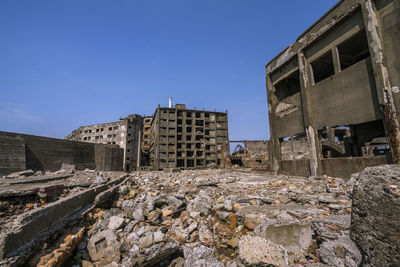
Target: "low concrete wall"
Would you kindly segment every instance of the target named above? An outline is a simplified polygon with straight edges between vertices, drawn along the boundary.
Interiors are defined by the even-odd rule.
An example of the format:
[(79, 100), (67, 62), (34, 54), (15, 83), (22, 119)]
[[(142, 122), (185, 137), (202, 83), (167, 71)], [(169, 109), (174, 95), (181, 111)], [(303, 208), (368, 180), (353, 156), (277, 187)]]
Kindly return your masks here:
[[(378, 156), (376, 157), (367, 158), (365, 157), (353, 157), (331, 158), (326, 158), (321, 160), (323, 174), (334, 177), (338, 177), (347, 179), (350, 178), (353, 173), (356, 173), (361, 171), (368, 167), (376, 166), (384, 164), (390, 164), (389, 160), (384, 156)], [(284, 160), (280, 161), (280, 167), (279, 174), (302, 176), (306, 177), (310, 175), (309, 161), (305, 159), (301, 160)]]
[(8, 147), (12, 144), (7, 141), (7, 138), (19, 138), (23, 140), (25, 144), (25, 149), (26, 169), (31, 169), (35, 171), (39, 170), (46, 171), (55, 171), (60, 169), (62, 163), (67, 163), (74, 164), (77, 170), (82, 170), (87, 168), (91, 169), (121, 171), (123, 166), (123, 149), (122, 149), (115, 145), (97, 144), (73, 141), (15, 133), (4, 132), (0, 132), (0, 137), (4, 137), (0, 141), (3, 147)]
[(25, 170), (26, 166), (25, 153), (25, 144), (24, 139), (20, 137), (16, 137), (2, 136), (0, 134), (0, 176), (8, 174), (14, 172)]
[(346, 179), (350, 178), (353, 173), (356, 173), (361, 171), (368, 167), (376, 166), (384, 164), (389, 164), (388, 159), (384, 156), (377, 156), (369, 158), (363, 157), (351, 157), (335, 158), (323, 159), (321, 160), (323, 169), (325, 174), (329, 176), (336, 177), (346, 178)]
[(280, 161), (280, 168), (279, 173), (282, 174), (289, 175), (304, 176), (306, 177), (310, 175), (309, 165), (309, 161), (306, 159), (302, 159), (300, 160), (284, 160)]

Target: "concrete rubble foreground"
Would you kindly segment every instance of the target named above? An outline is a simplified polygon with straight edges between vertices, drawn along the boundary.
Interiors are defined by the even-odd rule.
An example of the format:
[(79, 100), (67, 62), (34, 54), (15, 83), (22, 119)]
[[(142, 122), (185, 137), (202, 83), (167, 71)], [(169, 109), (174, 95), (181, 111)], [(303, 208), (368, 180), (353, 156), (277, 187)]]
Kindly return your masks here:
[[(10, 217), (6, 212), (2, 214), (0, 250), (3, 258), (1, 265), (9, 266), (124, 266), (355, 266), (378, 259), (378, 263), (387, 262), (387, 257), (392, 256), (391, 261), (396, 262), (398, 243), (378, 239), (386, 248), (385, 252), (392, 248), (391, 254), (380, 258), (364, 244), (369, 237), (364, 231), (369, 224), (362, 221), (364, 217), (353, 215), (357, 222), (351, 222), (353, 192), (358, 199), (364, 196), (362, 183), (371, 175), (377, 175), (374, 192), (379, 192), (379, 181), (389, 179), (391, 185), (384, 187), (392, 190), (386, 195), (393, 204), (388, 206), (394, 217), (388, 216), (378, 224), (391, 226), (382, 235), (393, 230), (397, 227), (393, 220), (399, 216), (398, 208), (399, 194), (398, 180), (400, 167), (385, 166), (370, 168), (348, 180), (329, 177), (306, 178), (251, 171), (247, 169), (225, 170), (189, 170), (177, 172), (135, 172), (128, 175), (113, 172), (73, 171), (36, 177), (43, 182), (34, 184), (43, 187), (63, 181), (64, 187), (59, 193), (47, 197), (37, 191), (31, 195), (25, 195), (26, 200), (35, 201), (36, 208), (25, 208)], [(4, 180), (1, 182), (18, 184), (22, 193), (24, 186), (32, 186), (27, 180), (30, 176)], [(8, 207), (21, 205), (10, 201), (16, 196), (2, 192), (2, 211), (5, 199), (9, 199)], [(371, 203), (364, 201), (354, 209), (359, 214), (365, 213)], [(370, 235), (379, 236), (382, 229), (368, 229)], [(82, 183), (85, 179), (91, 183)]]

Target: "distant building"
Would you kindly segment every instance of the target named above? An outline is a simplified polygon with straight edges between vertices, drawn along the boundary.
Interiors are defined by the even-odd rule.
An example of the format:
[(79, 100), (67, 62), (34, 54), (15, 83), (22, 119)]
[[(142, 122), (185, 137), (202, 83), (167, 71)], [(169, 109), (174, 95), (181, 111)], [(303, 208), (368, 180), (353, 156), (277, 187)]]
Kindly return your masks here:
[(188, 110), (184, 104), (178, 104), (172, 107), (170, 103), (170, 108), (164, 107), (158, 107), (154, 113), (151, 128), (150, 164), (154, 170), (161, 170), (167, 168), (182, 168), (187, 169), (214, 166), (220, 166), (223, 158), (228, 146), (228, 125), (227, 112), (221, 112), (198, 110)]
[(152, 116), (145, 116), (147, 117), (143, 117), (143, 125), (141, 139), (141, 166), (149, 166), (150, 162), (150, 158), (151, 130), (151, 126), (153, 118)]
[(124, 161), (123, 165), (125, 170), (127, 171), (136, 169), (140, 155), (140, 147), (139, 143), (142, 127), (142, 117), (136, 114), (132, 114), (125, 118), (121, 118), (120, 121), (84, 126), (80, 127), (65, 138), (67, 140), (80, 141), (94, 143), (111, 144), (115, 144), (124, 149)]

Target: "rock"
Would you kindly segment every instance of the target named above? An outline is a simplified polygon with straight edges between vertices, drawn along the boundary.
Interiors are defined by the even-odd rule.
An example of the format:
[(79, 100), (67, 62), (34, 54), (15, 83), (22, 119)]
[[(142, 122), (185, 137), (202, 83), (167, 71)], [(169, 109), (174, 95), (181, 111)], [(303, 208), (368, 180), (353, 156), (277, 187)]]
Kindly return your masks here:
[(288, 266), (288, 258), (287, 251), (283, 247), (268, 240), (258, 236), (254, 236), (246, 235), (242, 236), (239, 242), (239, 257), (242, 262), (246, 265), (255, 266), (266, 266), (270, 265), (279, 266)]
[(173, 211), (171, 210), (163, 210), (162, 212), (162, 216), (165, 217), (169, 216), (169, 215), (173, 214)]
[(134, 201), (130, 200), (125, 200), (124, 202), (123, 200), (121, 207), (126, 213), (128, 217), (135, 220), (142, 221), (144, 220), (143, 208), (143, 204), (136, 204)]
[(19, 172), (19, 176), (23, 176), (25, 177), (32, 176), (34, 173), (34, 171), (30, 169), (28, 170), (26, 170)]
[(110, 219), (108, 226), (109, 229), (115, 231), (120, 228), (121, 228), (124, 223), (124, 218), (117, 216), (112, 216)]
[(334, 198), (334, 194), (325, 193), (318, 195), (318, 201), (322, 203), (329, 204), (333, 204), (339, 202)]
[(229, 212), (231, 212), (233, 209), (233, 204), (231, 200), (225, 200), (224, 203), (224, 209)]
[(256, 224), (250, 221), (245, 221), (244, 226), (248, 229), (250, 230), (254, 230), (257, 226)]
[(238, 247), (239, 243), (239, 239), (237, 237), (233, 237), (235, 238), (230, 239), (227, 243), (228, 246), (234, 249)]
[(353, 201), (351, 219), (351, 230), (350, 234), (351, 238), (361, 250), (364, 260), (366, 266), (400, 266), (400, 169), (400, 165), (384, 165), (382, 166), (366, 168), (365, 170), (358, 174), (358, 180), (353, 190)]
[(97, 185), (106, 183), (107, 181), (106, 179), (100, 176), (96, 177), (96, 178), (93, 183)]
[(154, 232), (153, 237), (153, 239), (154, 243), (157, 243), (165, 241), (165, 235), (160, 231), (156, 231), (158, 232)]
[(144, 262), (139, 266), (144, 266), (148, 267), (153, 266), (159, 266), (156, 264), (161, 261), (166, 259), (175, 253), (179, 248), (179, 244), (175, 241), (169, 240), (169, 241), (163, 244), (162, 243), (158, 244), (155, 245), (145, 250), (145, 253), (146, 257)]
[(213, 249), (202, 245), (197, 247), (191, 248), (188, 246), (184, 246), (184, 250), (183, 251), (185, 260), (184, 267), (223, 267), (224, 265), (215, 258), (215, 253)]
[(323, 263), (325, 263), (331, 266), (341, 266), (356, 267), (360, 265), (362, 258), (361, 254), (356, 246), (348, 236), (342, 236), (336, 240), (323, 242), (320, 246), (320, 257)]
[(150, 247), (153, 243), (153, 235), (151, 234), (149, 234), (144, 236), (139, 239), (139, 245), (141, 248), (145, 248)]
[(188, 208), (187, 207), (188, 212), (200, 212), (200, 215), (206, 216), (210, 213), (212, 205), (212, 200), (203, 190), (199, 192), (195, 199), (194, 199), (189, 203)]
[(96, 234), (89, 239), (88, 246), (89, 255), (94, 262), (99, 265), (105, 265), (110, 263), (114, 261), (119, 262), (121, 254), (120, 251), (120, 244), (117, 240), (116, 236), (112, 230), (106, 230)]
[(296, 254), (297, 253), (304, 253), (308, 248), (311, 244), (312, 240), (312, 234), (310, 225), (308, 224), (293, 223), (280, 225), (271, 225), (263, 223), (259, 225), (255, 231), (256, 235), (263, 237), (270, 240), (275, 243), (283, 246), (288, 252)]
[(82, 260), (81, 263), (82, 267), (94, 267), (94, 266), (92, 262), (86, 260)]
[(226, 221), (227, 219), (227, 225), (230, 230), (234, 230), (236, 228), (237, 224), (236, 214), (235, 213), (231, 213), (227, 218)]
[(67, 174), (71, 174), (75, 173), (76, 169), (75, 170), (75, 165), (68, 163), (62, 163), (61, 167), (59, 171), (60, 173)]
[(235, 203), (233, 207), (233, 208), (235, 212), (239, 211), (240, 207), (241, 206), (237, 203)]

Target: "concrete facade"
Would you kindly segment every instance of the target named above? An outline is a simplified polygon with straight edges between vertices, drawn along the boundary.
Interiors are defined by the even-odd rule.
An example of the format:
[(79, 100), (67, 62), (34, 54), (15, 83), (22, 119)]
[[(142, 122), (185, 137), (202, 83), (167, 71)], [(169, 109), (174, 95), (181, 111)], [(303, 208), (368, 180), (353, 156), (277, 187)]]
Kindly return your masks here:
[(75, 165), (77, 170), (83, 170), (87, 168), (108, 171), (122, 171), (123, 150), (115, 145), (94, 144), (37, 136), (6, 132), (0, 132), (0, 158), (3, 158), (0, 162), (0, 175), (6, 175), (15, 171), (21, 171), (27, 169), (31, 169), (35, 171), (56, 171), (60, 169), (63, 163), (69, 163)]
[(117, 145), (124, 150), (124, 163), (123, 161), (124, 170), (128, 171), (136, 169), (140, 155), (140, 139), (142, 128), (142, 118), (140, 115), (132, 114), (125, 118), (121, 118), (120, 121), (92, 125), (86, 126), (82, 126), (75, 130), (69, 135), (64, 138), (67, 140), (79, 141), (84, 142), (106, 144), (112, 144)]
[(151, 137), (150, 164), (154, 170), (161, 170), (167, 168), (182, 168), (186, 169), (213, 166), (220, 166), (223, 164), (228, 145), (228, 120), (227, 113), (199, 110), (192, 110), (186, 109), (186, 105), (178, 104), (170, 108), (162, 107), (158, 107), (154, 113), (151, 128)]
[[(292, 44), (266, 65), (266, 77), (271, 140), (270, 145), (270, 159), (275, 171), (281, 172), (297, 165), (285, 162), (290, 159), (302, 166), (299, 172), (314, 176), (329, 172), (333, 158), (356, 157), (368, 156), (368, 161), (361, 158), (362, 164), (357, 161), (349, 161), (357, 165), (368, 166), (382, 163), (382, 155), (386, 156), (384, 161), (398, 162), (400, 158), (400, 141), (399, 122), (397, 113), (400, 107), (400, 60), (400, 50), (396, 47), (400, 40), (400, 2), (396, 0), (342, 0), (308, 29)], [(287, 150), (295, 148), (297, 143), (299, 153), (291, 157), (287, 155)], [(371, 148), (370, 144), (379, 139), (379, 144)], [(288, 144), (288, 140), (293, 140), (292, 144)], [(348, 169), (358, 169), (354, 166)], [(305, 146), (309, 152), (304, 151)]]
[(144, 117), (143, 118), (143, 123), (141, 139), (141, 154), (140, 158), (141, 160), (141, 166), (148, 166), (150, 165), (150, 161), (151, 135), (151, 126), (153, 118), (152, 116), (146, 116)]

